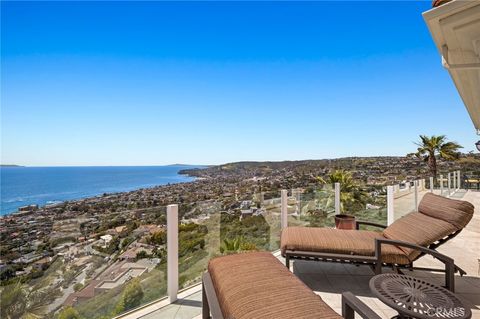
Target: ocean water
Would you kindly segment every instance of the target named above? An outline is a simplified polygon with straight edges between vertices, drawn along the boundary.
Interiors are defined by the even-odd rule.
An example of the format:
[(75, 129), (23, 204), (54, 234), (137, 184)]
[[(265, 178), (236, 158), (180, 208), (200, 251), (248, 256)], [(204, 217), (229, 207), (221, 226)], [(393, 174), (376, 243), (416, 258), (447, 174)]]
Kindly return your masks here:
[(42, 205), (69, 200), (84, 198), (109, 193), (129, 191), (137, 189), (169, 184), (192, 181), (193, 178), (177, 174), (180, 170), (199, 166), (171, 165), (173, 166), (109, 167), (0, 167), (0, 185), (1, 209), (0, 216), (16, 211), (19, 207), (32, 204)]

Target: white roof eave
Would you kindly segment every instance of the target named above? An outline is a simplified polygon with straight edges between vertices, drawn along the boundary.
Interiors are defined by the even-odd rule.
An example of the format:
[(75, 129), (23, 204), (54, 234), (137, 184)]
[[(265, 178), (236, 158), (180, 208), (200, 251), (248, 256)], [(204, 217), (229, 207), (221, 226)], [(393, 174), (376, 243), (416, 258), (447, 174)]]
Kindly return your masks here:
[(480, 132), (480, 0), (469, 1), (459, 0), (452, 1), (423, 13), (424, 19), (429, 29), (433, 39), (442, 58), (443, 64), (448, 71), (462, 99), (476, 129)]

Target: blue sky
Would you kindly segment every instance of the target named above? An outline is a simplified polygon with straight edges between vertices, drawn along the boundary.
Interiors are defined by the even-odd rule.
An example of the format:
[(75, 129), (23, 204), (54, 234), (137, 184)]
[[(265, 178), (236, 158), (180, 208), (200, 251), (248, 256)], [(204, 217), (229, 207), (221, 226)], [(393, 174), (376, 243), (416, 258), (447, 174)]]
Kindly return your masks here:
[(419, 134), (443, 134), (465, 146), (464, 152), (473, 150), (476, 137), (472, 123), (448, 74), (441, 66), (440, 58), (420, 13), (430, 9), (430, 2), (320, 2), (298, 3), (210, 2), (206, 3), (124, 2), (2, 2), (1, 23), (1, 114), (2, 162), (25, 165), (157, 165), (175, 163), (212, 164), (246, 160), (286, 160), (332, 158), (348, 156), (403, 155), (412, 151)]

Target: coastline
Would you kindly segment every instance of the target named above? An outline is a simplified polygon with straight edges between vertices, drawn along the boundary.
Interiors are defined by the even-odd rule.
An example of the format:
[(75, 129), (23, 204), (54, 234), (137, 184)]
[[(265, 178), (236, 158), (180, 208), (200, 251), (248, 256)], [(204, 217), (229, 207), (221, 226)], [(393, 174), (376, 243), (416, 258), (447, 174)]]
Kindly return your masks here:
[[(47, 193), (38, 192), (34, 194), (27, 195), (19, 193), (12, 195), (11, 193), (6, 199), (4, 195), (4, 188), (9, 181), (2, 180), (2, 193), (0, 217), (11, 216), (19, 213), (21, 207), (35, 207), (39, 210), (59, 206), (66, 203), (72, 203), (109, 196), (120, 195), (149, 189), (153, 189), (169, 185), (194, 182), (199, 179), (187, 172), (191, 169), (200, 169), (204, 166), (178, 165), (169, 165), (165, 166), (147, 166), (129, 167), (136, 168), (146, 169), (150, 168), (159, 169), (163, 168), (176, 171), (173, 174), (161, 176), (157, 182), (134, 183), (134, 185), (118, 186), (113, 183), (104, 187), (107, 191), (99, 189), (95, 190), (86, 189), (82, 189), (71, 191), (63, 191)], [(39, 167), (7, 166), (2, 166), (2, 179), (3, 179), (6, 169), (43, 169)], [(100, 167), (70, 167), (70, 169), (74, 168), (87, 169), (91, 168), (95, 169)], [(54, 170), (59, 167), (50, 167), (45, 169)], [(127, 167), (116, 167), (119, 168), (129, 168)], [(107, 190), (112, 188), (112, 192)], [(95, 189), (94, 185), (91, 189)]]

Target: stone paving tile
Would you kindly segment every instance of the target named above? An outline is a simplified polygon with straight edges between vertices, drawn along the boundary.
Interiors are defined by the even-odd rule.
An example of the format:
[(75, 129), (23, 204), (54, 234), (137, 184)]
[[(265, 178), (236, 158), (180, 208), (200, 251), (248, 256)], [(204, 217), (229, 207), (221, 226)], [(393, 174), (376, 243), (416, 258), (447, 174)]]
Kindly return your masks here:
[(202, 296), (201, 292), (198, 292), (178, 301), (175, 303), (167, 306), (163, 308), (144, 316), (140, 318), (142, 319), (170, 318), (175, 319), (190, 319), (195, 317), (201, 314), (202, 301)]
[(326, 275), (322, 273), (318, 274), (297, 274), (298, 277), (311, 289), (315, 291), (320, 291), (324, 292), (333, 290), (333, 288), (328, 280)]
[(369, 275), (369, 276), (374, 274), (373, 269), (372, 271), (371, 267), (364, 265), (345, 265), (345, 267), (349, 274), (354, 275), (358, 275), (362, 276), (365, 275)]
[[(473, 306), (480, 307), (480, 293), (464, 293), (460, 294), (461, 297), (467, 300), (473, 304)], [(480, 308), (479, 309), (480, 311)]]
[(353, 276), (349, 275), (350, 276), (336, 275), (328, 275), (327, 278), (334, 289), (334, 292), (338, 292), (337, 293), (345, 291), (349, 291), (356, 295), (360, 292), (366, 291), (368, 289), (368, 285), (365, 287), (361, 286), (354, 278)]
[(143, 319), (149, 319), (168, 318), (175, 318), (175, 317), (181, 307), (178, 305), (171, 304), (157, 311), (151, 313), (140, 318)]

